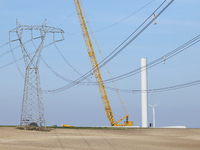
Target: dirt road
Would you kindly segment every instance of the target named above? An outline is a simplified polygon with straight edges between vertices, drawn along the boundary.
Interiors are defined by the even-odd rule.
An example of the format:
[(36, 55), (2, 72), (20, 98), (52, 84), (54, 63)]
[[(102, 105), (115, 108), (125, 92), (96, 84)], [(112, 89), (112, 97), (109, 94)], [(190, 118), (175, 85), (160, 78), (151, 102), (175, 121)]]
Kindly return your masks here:
[(0, 127), (0, 150), (78, 150), (76, 149), (85, 150), (170, 150), (200, 150), (200, 129), (125, 129), (119, 130), (111, 129), (113, 130), (89, 129), (54, 129), (49, 132), (20, 130), (16, 129), (13, 127)]

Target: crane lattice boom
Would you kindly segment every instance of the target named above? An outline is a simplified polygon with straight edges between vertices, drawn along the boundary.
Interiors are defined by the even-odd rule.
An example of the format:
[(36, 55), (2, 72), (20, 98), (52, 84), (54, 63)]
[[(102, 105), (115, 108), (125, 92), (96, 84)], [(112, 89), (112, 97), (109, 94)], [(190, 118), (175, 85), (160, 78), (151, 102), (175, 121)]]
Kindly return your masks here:
[(119, 124), (122, 126), (129, 125), (133, 125), (133, 123), (132, 121), (128, 121), (128, 116), (130, 115), (127, 115), (123, 118), (116, 122), (115, 122), (111, 108), (108, 98), (105, 88), (102, 78), (99, 68), (96, 58), (91, 41), (83, 15), (80, 4), (79, 0), (73, 0), (76, 10), (79, 21), (81, 28), (84, 40), (87, 50), (89, 56), (93, 71), (93, 73), (95, 77), (98, 87), (100, 94), (104, 107), (107, 117), (110, 122), (112, 126), (118, 126), (118, 124), (117, 123), (126, 118), (127, 118), (127, 122), (126, 120), (125, 124)]

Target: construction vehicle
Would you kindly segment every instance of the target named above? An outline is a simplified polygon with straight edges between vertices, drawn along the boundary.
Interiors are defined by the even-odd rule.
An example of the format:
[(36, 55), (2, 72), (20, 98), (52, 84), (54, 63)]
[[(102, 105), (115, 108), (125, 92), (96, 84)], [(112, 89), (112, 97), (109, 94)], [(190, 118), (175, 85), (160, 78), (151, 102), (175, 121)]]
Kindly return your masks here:
[(74, 127), (74, 126), (63, 124), (62, 123), (61, 127), (65, 127), (69, 128), (70, 127)]
[[(73, 0), (76, 10), (79, 21), (81, 27), (82, 33), (87, 50), (89, 56), (93, 71), (93, 73), (95, 77), (100, 94), (104, 107), (107, 117), (112, 127), (113, 126), (133, 126), (133, 121), (128, 121), (128, 119), (129, 115), (127, 113), (125, 117), (124, 117), (118, 121), (115, 121), (113, 115), (110, 104), (108, 98), (105, 88), (102, 78), (99, 68), (96, 58), (93, 48), (89, 33), (85, 22), (81, 8), (81, 6), (79, 0)], [(126, 119), (126, 121), (124, 121), (124, 124), (117, 124), (123, 120), (124, 119)]]

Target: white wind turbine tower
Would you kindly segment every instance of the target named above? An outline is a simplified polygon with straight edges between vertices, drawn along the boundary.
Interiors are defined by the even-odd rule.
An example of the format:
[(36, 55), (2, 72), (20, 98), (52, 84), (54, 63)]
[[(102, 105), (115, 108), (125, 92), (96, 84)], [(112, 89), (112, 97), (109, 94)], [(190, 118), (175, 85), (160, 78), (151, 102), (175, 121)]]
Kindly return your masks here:
[(155, 129), (155, 108), (157, 104), (156, 104), (153, 106), (149, 104), (149, 106), (151, 106), (153, 110), (153, 126)]

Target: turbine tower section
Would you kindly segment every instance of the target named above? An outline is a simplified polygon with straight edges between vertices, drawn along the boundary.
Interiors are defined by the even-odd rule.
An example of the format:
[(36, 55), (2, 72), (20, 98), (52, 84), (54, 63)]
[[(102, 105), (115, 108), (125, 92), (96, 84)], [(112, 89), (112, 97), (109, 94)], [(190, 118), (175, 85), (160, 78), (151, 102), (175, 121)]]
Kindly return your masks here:
[(148, 93), (147, 78), (147, 58), (141, 58), (141, 112), (142, 122), (142, 126), (143, 128), (147, 128), (148, 126)]
[[(20, 43), (21, 48), (25, 65), (25, 72), (24, 87), (22, 104), (21, 113), (20, 125), (25, 127), (25, 128), (32, 123), (37, 123), (38, 126), (42, 126), (46, 127), (46, 123), (44, 109), (40, 80), (39, 69), (39, 64), (45, 38), (48, 33), (54, 34), (53, 35), (53, 42), (56, 42), (64, 40), (64, 31), (60, 29), (47, 26), (46, 21), (41, 25), (20, 25), (19, 21), (17, 19), (16, 24), (16, 28), (10, 31), (9, 34), (9, 39), (10, 43), (15, 41), (19, 41)], [(31, 37), (30, 35), (32, 41), (36, 39), (39, 40), (38, 45), (39, 46), (33, 45), (36, 47), (35, 48), (34, 52), (30, 51), (26, 48), (25, 44), (22, 39), (23, 33), (28, 30), (31, 34)], [(60, 33), (63, 37), (59, 40), (55, 40), (55, 33)], [(33, 32), (35, 31), (38, 30), (40, 34), (38, 37), (33, 37)], [(11, 40), (11, 33), (15, 33), (17, 34), (17, 38), (13, 40)]]

